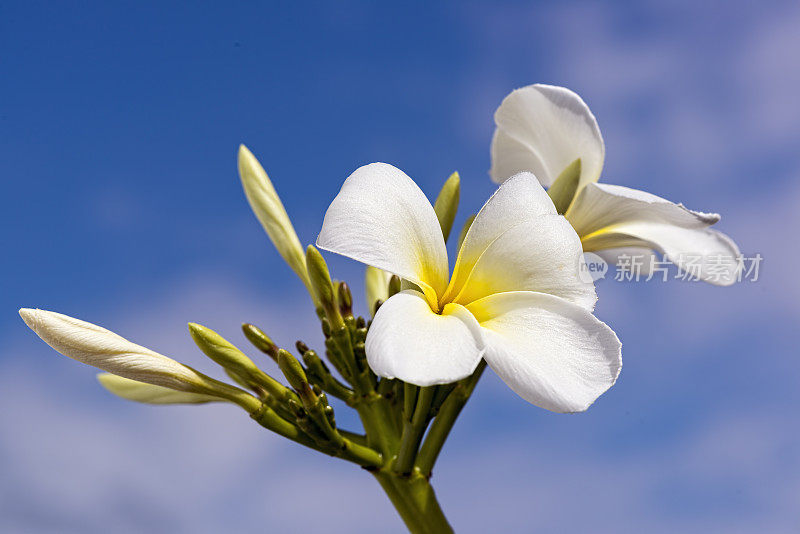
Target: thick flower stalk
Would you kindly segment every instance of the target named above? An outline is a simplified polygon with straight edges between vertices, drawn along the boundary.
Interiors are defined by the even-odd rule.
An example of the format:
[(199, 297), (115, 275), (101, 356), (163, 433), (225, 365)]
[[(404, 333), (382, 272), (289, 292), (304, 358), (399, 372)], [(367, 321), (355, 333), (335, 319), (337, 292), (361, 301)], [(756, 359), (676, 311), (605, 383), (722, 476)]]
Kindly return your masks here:
[(566, 88), (537, 84), (517, 89), (505, 98), (495, 113), (496, 128), (491, 147), (492, 166), (490, 172), (492, 179), (499, 183), (522, 171), (533, 172), (550, 193), (556, 203), (580, 236), (584, 251), (593, 251), (611, 263), (622, 255), (638, 256), (645, 270), (653, 264), (652, 251), (656, 251), (696, 278), (717, 285), (729, 285), (737, 281), (741, 266), (739, 249), (727, 235), (709, 228), (721, 219), (718, 214), (693, 211), (652, 194), (626, 187), (597, 183), (601, 175), (605, 154), (605, 146), (596, 119), (586, 104), (578, 95)]

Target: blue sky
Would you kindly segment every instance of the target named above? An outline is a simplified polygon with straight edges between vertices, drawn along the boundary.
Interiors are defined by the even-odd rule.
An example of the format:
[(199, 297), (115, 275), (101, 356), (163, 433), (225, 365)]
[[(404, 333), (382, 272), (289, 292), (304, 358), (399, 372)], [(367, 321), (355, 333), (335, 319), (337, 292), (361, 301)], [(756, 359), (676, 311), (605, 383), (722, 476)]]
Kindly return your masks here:
[[(0, 268), (0, 530), (22, 532), (188, 531), (217, 532), (224, 528), (293, 531), (299, 514), (309, 529), (323, 526), (322, 511), (343, 531), (372, 533), (376, 521), (386, 521), (388, 533), (403, 529), (374, 480), (351, 466), (306, 452), (260, 430), (234, 407), (154, 408), (128, 404), (102, 392), (92, 370), (56, 354), (26, 329), (15, 311), (22, 306), (48, 308), (98, 323), (140, 343), (207, 371), (215, 370), (192, 346), (185, 322), (201, 322), (242, 344), (238, 324), (254, 321), (287, 346), (300, 337), (318, 344), (317, 328), (302, 286), (272, 248), (247, 206), (236, 175), (236, 147), (243, 141), (258, 156), (272, 178), (303, 241), (313, 242), (328, 204), (352, 169), (375, 160), (395, 164), (412, 176), (431, 197), (453, 169), (462, 173), (462, 207), (456, 224), (478, 209), (494, 188), (487, 176), (493, 110), (510, 90), (536, 81), (568, 86), (583, 96), (597, 117), (608, 148), (603, 181), (640, 188), (697, 209), (722, 213), (719, 228), (735, 238), (744, 253), (764, 256), (760, 280), (725, 289), (692, 283), (598, 283), (598, 314), (622, 338), (624, 367), (619, 382), (585, 414), (561, 417), (525, 404), (491, 374), (483, 380), (452, 435), (433, 480), (456, 531), (629, 532), (796, 532), (800, 526), (800, 433), (797, 428), (800, 371), (795, 338), (799, 321), (796, 234), (800, 221), (800, 108), (796, 95), (800, 80), (800, 8), (791, 2), (561, 3), (312, 4), (200, 3), (196, 4), (5, 2), (0, 7), (0, 156), (3, 257)], [(332, 270), (361, 291), (361, 266), (330, 256)]]

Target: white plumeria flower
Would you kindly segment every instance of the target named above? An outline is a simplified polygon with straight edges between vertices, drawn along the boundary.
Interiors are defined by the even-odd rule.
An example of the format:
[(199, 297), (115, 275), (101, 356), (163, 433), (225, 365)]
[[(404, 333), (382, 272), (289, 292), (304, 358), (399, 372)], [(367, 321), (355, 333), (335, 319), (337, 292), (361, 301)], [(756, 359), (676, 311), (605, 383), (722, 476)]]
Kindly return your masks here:
[(379, 309), (370, 327), (365, 347), (370, 367), (379, 375), (423, 386), (453, 382), (472, 374), (482, 357), (516, 393), (532, 403), (555, 412), (583, 412), (595, 399), (613, 385), (621, 369), (621, 344), (612, 330), (590, 313), (596, 300), (594, 285), (579, 277), (582, 255), (580, 240), (568, 222), (557, 213), (552, 202), (532, 173), (522, 173), (505, 182), (480, 210), (463, 241), (450, 278), (445, 243), (434, 209), (420, 189), (406, 174), (391, 165), (376, 163), (361, 167), (349, 177), (327, 211), (316, 246), (395, 274), (420, 288), (407, 289), (389, 298)]
[(200, 390), (206, 394), (207, 377), (172, 359), (129, 341), (106, 329), (87, 322), (54, 312), (37, 309), (21, 309), (19, 313), (27, 325), (44, 341), (59, 353), (81, 362), (128, 379), (178, 390), (196, 392)]
[(581, 238), (584, 251), (596, 252), (607, 261), (614, 262), (622, 254), (637, 255), (645, 259), (643, 266), (652, 265), (652, 250), (658, 251), (680, 268), (689, 270), (694, 277), (718, 285), (730, 285), (736, 281), (741, 265), (739, 249), (729, 236), (708, 228), (720, 220), (719, 214), (697, 212), (648, 193), (624, 187), (596, 183), (600, 177), (604, 161), (605, 146), (595, 118), (588, 107), (578, 95), (566, 88), (537, 84), (515, 90), (505, 98), (495, 113), (496, 130), (491, 145), (492, 167), (490, 173), (493, 180), (499, 183), (522, 171), (532, 171), (547, 188), (571, 164), (580, 157), (581, 171), (577, 192), (565, 214)]

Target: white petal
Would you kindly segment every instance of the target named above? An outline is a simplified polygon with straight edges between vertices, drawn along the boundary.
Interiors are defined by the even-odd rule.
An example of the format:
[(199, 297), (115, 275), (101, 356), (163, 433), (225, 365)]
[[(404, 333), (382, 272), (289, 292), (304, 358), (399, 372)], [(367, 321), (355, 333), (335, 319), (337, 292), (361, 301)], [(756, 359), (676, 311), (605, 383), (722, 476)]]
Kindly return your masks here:
[(584, 259), (580, 240), (574, 230), (562, 215), (542, 215), (522, 222), (505, 231), (491, 243), (480, 257), (460, 292), (453, 301), (465, 304), (492, 294), (510, 291), (533, 291), (560, 296), (591, 311), (596, 301), (596, 295), (593, 282), (580, 275)]
[(448, 383), (464, 378), (474, 371), (482, 356), (483, 346), (480, 327), (474, 317), (462, 306), (455, 304), (446, 305), (441, 314), (434, 313), (422, 294), (413, 290), (406, 290), (391, 297), (380, 307), (371, 325), (366, 341), (366, 352), (369, 365), (376, 374), (389, 378), (396, 378), (420, 386)]
[(390, 272), (421, 285), (429, 300), (435, 301), (435, 295), (441, 295), (448, 282), (448, 259), (442, 232), (433, 207), (415, 183), (401, 170), (385, 163), (373, 163), (357, 169), (346, 181), (328, 209), (317, 242), (318, 247)]
[(183, 391), (178, 391), (164, 387), (132, 380), (108, 373), (101, 373), (97, 377), (102, 386), (110, 392), (127, 400), (148, 404), (196, 404), (212, 402), (224, 402), (221, 398), (203, 394)]
[(605, 184), (590, 184), (581, 191), (566, 215), (581, 237), (585, 251), (592, 251), (622, 247), (647, 247), (663, 253), (669, 260), (699, 279), (718, 285), (730, 285), (736, 281), (741, 265), (739, 249), (729, 237), (708, 227), (719, 221), (719, 215), (688, 210), (683, 206), (645, 192), (624, 187)]
[(491, 147), (492, 163), (491, 176), (494, 181), (500, 182), (521, 171), (532, 171), (545, 186), (549, 186), (570, 163), (579, 158), (582, 164), (581, 185), (595, 181), (599, 178), (603, 166), (605, 147), (596, 119), (582, 99), (575, 93), (562, 87), (537, 84), (517, 89), (505, 98), (494, 115), (497, 128)]
[(603, 393), (615, 383), (621, 369), (621, 344), (613, 331), (583, 308), (551, 295), (527, 292), (495, 294), (467, 306), (483, 326), (486, 349), (484, 357), (493, 370), (518, 394), (526, 400), (540, 407), (559, 413), (584, 411)]
[(514, 176), (500, 185), (475, 217), (468, 230), (459, 251), (450, 285), (447, 295), (456, 295), (460, 290), (477, 261), (491, 243), (506, 231), (522, 221), (542, 215), (556, 215), (556, 210), (552, 201), (534, 175), (524, 172)]
[[(504, 183), (507, 179), (523, 171), (543, 173), (542, 166), (537, 156), (524, 144), (512, 137), (498, 126), (494, 132), (490, 149), (492, 166), (490, 170), (490, 177), (497, 183)], [(549, 185), (543, 179), (544, 185)]]
[(44, 341), (59, 353), (81, 362), (120, 376), (134, 380), (176, 389), (187, 389), (188, 385), (204, 381), (199, 375), (191, 369), (169, 358), (144, 347), (133, 343), (110, 331), (96, 325), (54, 312), (36, 309), (21, 309), (19, 313), (27, 325)]

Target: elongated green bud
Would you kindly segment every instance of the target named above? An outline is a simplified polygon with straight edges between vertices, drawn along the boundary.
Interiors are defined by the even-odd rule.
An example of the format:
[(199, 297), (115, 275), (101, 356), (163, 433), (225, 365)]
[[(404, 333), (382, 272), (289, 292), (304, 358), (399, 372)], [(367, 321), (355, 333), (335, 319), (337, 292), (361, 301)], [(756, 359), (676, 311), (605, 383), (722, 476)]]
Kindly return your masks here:
[(434, 209), (440, 224), (445, 241), (447, 241), (451, 231), (458, 207), (460, 195), (460, 178), (458, 173), (454, 172), (446, 181), (439, 193), (434, 205)]
[(316, 353), (314, 350), (307, 350), (301, 353), (303, 361), (306, 365), (309, 371), (318, 378), (324, 380), (330, 372), (326, 365)]
[(338, 287), (338, 301), (341, 314), (345, 317), (352, 317), (352, 294), (348, 285), (346, 282), (341, 282)]
[(244, 323), (242, 326), (242, 330), (245, 336), (257, 349), (271, 357), (273, 360), (277, 360), (277, 356), (278, 348), (272, 340), (261, 330), (252, 324)]
[(353, 333), (353, 338), (355, 343), (364, 342), (366, 338), (368, 331), (367, 327), (357, 327)]
[(332, 376), (329, 369), (323, 360), (312, 350), (308, 350), (302, 353), (302, 358), (308, 370), (309, 378), (313, 380), (319, 386), (328, 391), (333, 395), (347, 402), (351, 401), (353, 397), (353, 393), (347, 387)]
[(191, 336), (200, 349), (210, 358), (224, 368), (234, 371), (236, 374), (246, 376), (260, 371), (253, 361), (245, 355), (237, 348), (213, 330), (195, 323), (188, 323)]
[[(328, 443), (338, 449), (345, 445), (345, 440), (335, 428), (335, 421), (333, 410), (328, 404), (327, 398), (318, 385), (310, 386), (302, 366), (297, 359), (285, 350), (279, 350), (278, 362), (281, 369), (289, 382), (298, 393), (302, 402), (302, 409), (298, 406), (294, 406), (297, 423), (314, 439), (322, 443)], [(307, 423), (304, 418), (305, 413), (313, 421), (313, 425)]]
[(263, 168), (255, 157), (244, 145), (240, 145), (238, 157), (238, 167), (241, 180), (245, 193), (252, 209), (279, 253), (287, 263), (296, 273), (311, 293), (311, 288), (305, 266), (305, 257), (302, 247), (287, 213), (269, 178)]
[(299, 395), (304, 404), (311, 402), (316, 402), (316, 398), (309, 384), (304, 369), (297, 359), (287, 351), (280, 349), (278, 353), (278, 365), (289, 383)]
[(320, 322), (321, 322), (321, 328), (326, 339), (331, 337), (332, 332), (331, 325), (329, 319), (328, 321), (327, 317), (323, 317)]
[(565, 168), (549, 188), (547, 192), (554, 204), (558, 213), (563, 214), (567, 211), (577, 191), (581, 174), (581, 159), (578, 158)]
[(319, 303), (326, 309), (333, 306), (334, 299), (333, 292), (333, 284), (331, 280), (329, 270), (325, 261), (321, 254), (313, 245), (309, 245), (306, 250), (306, 261), (311, 285)]
[(321, 254), (313, 245), (309, 245), (306, 250), (306, 262), (311, 285), (316, 297), (316, 301), (324, 310), (327, 317), (331, 322), (332, 326), (337, 327), (342, 324), (342, 319), (339, 311), (336, 306), (336, 300), (334, 297), (334, 288), (327, 265)]
[(214, 331), (196, 323), (189, 323), (189, 327), (192, 338), (201, 350), (210, 358), (224, 368), (229, 375), (238, 382), (245, 383), (252, 389), (260, 388), (266, 391), (281, 401), (291, 396), (291, 392), (281, 384), (258, 368), (255, 363), (232, 344)]

